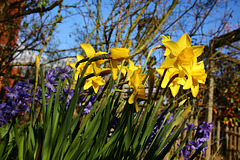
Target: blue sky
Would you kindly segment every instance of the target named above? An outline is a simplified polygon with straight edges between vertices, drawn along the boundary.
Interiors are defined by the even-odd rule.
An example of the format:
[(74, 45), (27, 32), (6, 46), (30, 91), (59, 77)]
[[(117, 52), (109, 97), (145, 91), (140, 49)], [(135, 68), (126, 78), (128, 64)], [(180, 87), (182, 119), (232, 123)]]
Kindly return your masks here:
[[(77, 16), (72, 16), (68, 18), (63, 20), (61, 24), (60, 22), (57, 26), (57, 33), (55, 33), (55, 38), (59, 39), (60, 44), (59, 46), (60, 48), (58, 49), (64, 49), (76, 46), (76, 42), (72, 39), (74, 38), (69, 37), (69, 35), (75, 28), (74, 24), (77, 23), (80, 25), (81, 21), (83, 21), (79, 15), (75, 15)], [(230, 0), (229, 6), (227, 6), (229, 11), (232, 11), (232, 19), (231, 17), (229, 21), (230, 27), (232, 24), (232, 28), (235, 29), (236, 29), (236, 25), (240, 23), (240, 12), (239, 7), (240, 9), (240, 3), (237, 3), (237, 5), (231, 1)], [(223, 17), (224, 11), (223, 7), (222, 9), (218, 9), (208, 20), (209, 21), (215, 21), (215, 18), (219, 17)], [(214, 30), (214, 28), (217, 28), (219, 24), (215, 23), (211, 23), (211, 26), (204, 28), (204, 30), (207, 30), (203, 32), (209, 32), (210, 29)], [(73, 0), (73, 1), (68, 0), (63, 2), (66, 4), (70, 5), (73, 4), (78, 1), (77, 0)], [(110, 11), (106, 8), (107, 9), (102, 10), (102, 12), (108, 12)], [(206, 39), (205, 42), (203, 41), (204, 44), (208, 40)], [(106, 2), (106, 0), (103, 2), (108, 3), (108, 0)], [(52, 11), (55, 12), (57, 11)]]

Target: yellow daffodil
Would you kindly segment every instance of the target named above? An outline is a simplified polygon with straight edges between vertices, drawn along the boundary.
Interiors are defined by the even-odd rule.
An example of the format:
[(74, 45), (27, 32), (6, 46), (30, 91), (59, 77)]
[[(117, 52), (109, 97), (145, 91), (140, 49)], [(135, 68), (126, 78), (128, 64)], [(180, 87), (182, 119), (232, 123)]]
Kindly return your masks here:
[[(123, 66), (122, 70), (121, 71), (122, 75), (125, 76), (126, 76), (128, 67), (127, 66)], [(120, 71), (122, 65), (118, 65), (118, 71)]]
[[(103, 54), (108, 54), (108, 53), (100, 51), (96, 53), (94, 49), (91, 45), (86, 43), (83, 43), (79, 45), (81, 46), (81, 47), (89, 58), (90, 59), (94, 57), (99, 56)], [(96, 76), (98, 76), (100, 74), (101, 70), (100, 64), (106, 61), (107, 60), (97, 60), (99, 61), (92, 62), (93, 68), (93, 70)]]
[(187, 89), (191, 88), (192, 93), (193, 97), (196, 97), (199, 91), (199, 83), (205, 84), (206, 79), (207, 75), (205, 72), (204, 65), (203, 61), (202, 61), (198, 63), (196, 62), (198, 61), (194, 61), (194, 63), (190, 73), (186, 76), (188, 76), (188, 78), (185, 85), (184, 84), (183, 89)]
[(87, 79), (83, 88), (85, 90), (90, 89), (88, 88), (93, 87), (95, 93), (97, 93), (99, 88), (99, 86), (104, 85), (105, 81), (99, 76), (95, 76)]
[[(142, 67), (139, 65), (135, 66), (133, 62), (129, 59), (128, 62), (129, 62), (129, 66), (123, 66), (122, 73), (125, 77), (127, 73), (126, 81), (129, 81), (131, 76), (133, 75), (134, 71)], [(119, 71), (121, 67), (121, 66), (120, 64), (118, 67)]]
[(180, 39), (176, 42), (171, 41), (170, 38), (167, 38), (163, 36), (163, 44), (166, 48), (165, 55), (167, 56), (163, 62), (160, 67), (162, 69), (174, 68), (174, 67), (179, 69), (181, 70), (185, 70), (185, 72), (189, 72), (192, 65), (196, 58), (202, 54), (204, 47), (203, 45), (195, 46), (191, 46), (191, 39), (189, 35), (185, 33), (185, 34), (182, 35)]
[(133, 62), (130, 60), (129, 61), (129, 66), (127, 70), (127, 80), (126, 78), (127, 82), (133, 74), (134, 72), (135, 71), (142, 68), (141, 67), (140, 65), (135, 66)]
[(138, 104), (135, 100), (136, 98), (140, 98), (144, 99), (146, 97), (145, 94), (145, 85), (143, 84), (142, 83), (146, 76), (146, 74), (140, 74), (141, 68), (140, 68), (136, 70), (135, 70), (129, 81), (129, 87), (133, 87), (133, 92), (128, 100), (129, 105), (130, 104), (133, 104), (135, 102), (135, 107), (137, 113), (138, 111)]
[[(77, 80), (79, 76), (82, 72), (85, 66), (86, 62), (80, 63), (77, 68), (76, 68), (76, 65), (77, 63), (78, 62), (74, 62), (70, 64), (71, 67), (76, 69), (76, 72), (74, 76), (74, 79)], [(84, 76), (86, 76), (92, 73), (93, 73), (93, 69), (91, 65), (89, 66), (88, 67), (85, 73), (84, 72)], [(77, 55), (77, 61), (79, 61), (83, 59), (84, 59), (84, 57), (80, 55)]]
[(129, 49), (125, 48), (118, 48), (114, 47), (110, 49), (111, 60), (112, 59), (114, 61), (123, 61), (123, 60), (128, 58), (130, 54), (130, 53)]
[(111, 71), (113, 79), (115, 80), (117, 79), (118, 69), (118, 62), (122, 61), (123, 60), (128, 58), (130, 53), (129, 49), (123, 48), (118, 48), (114, 47), (110, 49), (111, 60), (110, 61)]
[[(172, 95), (173, 96), (175, 97), (177, 94), (179, 90), (180, 86), (180, 85), (184, 85), (186, 81), (184, 72), (175, 68), (169, 68), (166, 73), (163, 79), (161, 86), (162, 88), (166, 88), (167, 85), (170, 80), (173, 76), (178, 74), (178, 78), (177, 76), (169, 85)], [(157, 71), (162, 77), (163, 75), (164, 69), (159, 69), (158, 67)]]
[[(162, 39), (163, 42), (170, 41), (170, 37), (169, 36), (167, 37), (163, 35), (160, 36), (164, 39)], [(165, 51), (164, 56), (169, 56), (171, 52), (168, 47), (167, 49), (166, 47)]]

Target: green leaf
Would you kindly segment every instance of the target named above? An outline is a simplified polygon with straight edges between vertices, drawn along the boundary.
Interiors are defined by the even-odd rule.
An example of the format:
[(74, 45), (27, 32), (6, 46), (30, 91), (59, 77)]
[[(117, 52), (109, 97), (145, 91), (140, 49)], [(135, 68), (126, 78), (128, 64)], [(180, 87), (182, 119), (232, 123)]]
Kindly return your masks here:
[(60, 98), (61, 82), (62, 79), (60, 75), (60, 77), (58, 82), (57, 91), (56, 89), (56, 94), (55, 98), (53, 111), (52, 126), (52, 139), (53, 145), (56, 143), (62, 143), (58, 141), (61, 139), (58, 139), (57, 141), (58, 133), (59, 133), (58, 130), (59, 129), (58, 126), (60, 114), (60, 102), (59, 104), (60, 99), (58, 98)]
[(51, 119), (52, 121), (51, 117), (48, 122), (47, 128), (44, 140), (43, 140), (42, 155), (42, 159), (47, 160), (49, 160), (51, 156), (52, 146), (52, 124)]
[(32, 151), (31, 150), (27, 150), (25, 159), (28, 160), (34, 160), (34, 156)]
[[(7, 154), (5, 152), (8, 145), (9, 139), (9, 133), (8, 133), (1, 139), (0, 144), (0, 157), (5, 157), (3, 156)], [(3, 128), (2, 126), (1, 128)]]
[[(178, 137), (183, 130), (185, 126), (186, 122), (186, 119), (185, 121), (180, 128), (173, 133), (173, 135), (172, 135), (168, 138), (168, 142), (166, 142), (167, 146), (163, 148), (165, 149), (161, 150), (160, 154), (158, 156), (154, 157), (154, 159), (158, 159), (162, 157), (166, 157), (164, 156), (169, 152), (171, 148), (176, 142), (178, 138)], [(193, 126), (192, 127), (189, 131), (189, 132), (186, 137), (188, 137), (192, 130)]]
[(25, 141), (24, 135), (20, 137), (20, 140), (18, 150), (18, 156), (19, 160), (24, 160), (25, 159), (24, 156), (24, 139)]

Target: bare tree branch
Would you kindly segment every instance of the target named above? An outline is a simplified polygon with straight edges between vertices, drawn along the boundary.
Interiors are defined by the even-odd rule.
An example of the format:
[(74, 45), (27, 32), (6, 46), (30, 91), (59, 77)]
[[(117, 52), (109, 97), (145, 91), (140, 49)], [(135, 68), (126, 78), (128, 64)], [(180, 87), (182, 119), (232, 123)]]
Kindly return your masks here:
[(29, 15), (35, 13), (43, 13), (51, 10), (57, 6), (59, 6), (59, 4), (61, 4), (63, 0), (60, 0), (53, 3), (53, 4), (48, 7), (45, 8), (45, 7), (40, 8), (40, 7), (34, 9), (30, 9), (26, 10), (26, 9), (20, 12), (15, 13), (17, 14), (6, 16), (5, 18), (1, 19), (0, 18), (0, 23), (2, 23), (10, 20), (13, 19), (24, 16)]
[(240, 28), (239, 28), (235, 30), (226, 34), (222, 35), (218, 37), (216, 37), (210, 41), (211, 47), (214, 49), (218, 48), (222, 46), (228, 45), (230, 42), (230, 44), (236, 42), (240, 40)]

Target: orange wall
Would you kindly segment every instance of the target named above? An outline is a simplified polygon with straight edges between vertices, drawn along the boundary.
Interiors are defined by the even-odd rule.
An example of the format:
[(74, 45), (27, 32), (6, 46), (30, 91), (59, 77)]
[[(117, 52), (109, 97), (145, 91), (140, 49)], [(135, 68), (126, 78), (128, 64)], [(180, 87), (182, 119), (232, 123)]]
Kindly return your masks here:
[[(9, 47), (14, 47), (17, 41), (18, 35), (18, 34), (20, 27), (22, 19), (22, 17), (18, 17), (20, 18), (11, 19), (2, 23), (0, 23), (0, 34), (1, 32), (0, 39), (0, 44), (5, 46), (6, 45)], [(16, 14), (17, 13), (18, 13), (23, 6), (24, 5), (24, 1), (20, 0), (9, 0), (7, 1), (11, 4), (15, 2), (20, 2), (19, 5), (15, 5), (14, 8), (10, 8), (10, 6), (7, 10), (3, 10), (4, 12), (1, 17), (1, 19), (3, 19), (7, 18), (7, 16)], [(4, 6), (4, 2), (1, 2), (0, 0), (0, 6)]]
[[(16, 44), (20, 27), (22, 21), (22, 17), (18, 17), (20, 18), (11, 19), (2, 23), (0, 23), (0, 44), (1, 46), (14, 47), (16, 46)], [(8, 0), (8, 3), (12, 4), (12, 3), (16, 2), (20, 2), (20, 3), (11, 8), (9, 7), (6, 11), (6, 8), (5, 10), (2, 8), (5, 8), (4, 5), (5, 5), (3, 1), (1, 0), (0, 1), (0, 9), (2, 9), (4, 10), (4, 13), (1, 15), (1, 19), (3, 19), (7, 18), (7, 16), (16, 14), (17, 13), (23, 8), (24, 2), (24, 0)], [(8, 79), (8, 87), (10, 87), (11, 88), (14, 83), (14, 79), (10, 79), (12, 78)], [(11, 75), (16, 75), (17, 73), (18, 68), (13, 67), (11, 71)], [(3, 81), (3, 76), (0, 76), (0, 92), (2, 88), (4, 80)], [(1, 57), (0, 56), (0, 61), (1, 61)], [(4, 62), (0, 62), (3, 63), (5, 63)]]

